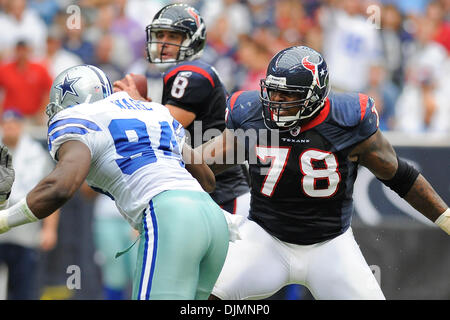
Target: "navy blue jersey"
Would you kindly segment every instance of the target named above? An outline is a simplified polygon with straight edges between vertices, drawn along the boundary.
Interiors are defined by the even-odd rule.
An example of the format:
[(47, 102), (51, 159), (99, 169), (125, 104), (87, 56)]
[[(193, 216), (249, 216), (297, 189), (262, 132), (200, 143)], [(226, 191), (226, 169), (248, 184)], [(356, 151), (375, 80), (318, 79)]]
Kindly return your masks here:
[(242, 91), (234, 94), (227, 100), (227, 109), (226, 124), (229, 129), (242, 129), (244, 135), (235, 132), (245, 149), (245, 158), (249, 161), (252, 199), (249, 218), (255, 221), (268, 232), (283, 241), (304, 245), (320, 242), (333, 238), (345, 232), (350, 225), (353, 208), (352, 196), (354, 183), (357, 175), (357, 164), (348, 160), (348, 155), (355, 145), (369, 137), (377, 131), (378, 119), (373, 100), (366, 95), (358, 94), (330, 94), (318, 116), (298, 130), (280, 133), (266, 129), (263, 121), (261, 104), (258, 91)]
[[(207, 129), (217, 129), (214, 135), (206, 137), (208, 140), (217, 135), (220, 135), (225, 128), (225, 123), (224, 119), (226, 104), (227, 92), (213, 67), (206, 63), (200, 60), (180, 63), (168, 69), (164, 75), (164, 83), (162, 103), (176, 106), (191, 112), (195, 113), (196, 117), (194, 122), (186, 128), (187, 132), (187, 143), (192, 147), (196, 147), (204, 142), (203, 135)], [(216, 190), (210, 195), (218, 204), (222, 204), (231, 200), (249, 191), (247, 180), (242, 167), (234, 167), (216, 176)], [(201, 121), (201, 130), (198, 130), (199, 126), (197, 121)]]

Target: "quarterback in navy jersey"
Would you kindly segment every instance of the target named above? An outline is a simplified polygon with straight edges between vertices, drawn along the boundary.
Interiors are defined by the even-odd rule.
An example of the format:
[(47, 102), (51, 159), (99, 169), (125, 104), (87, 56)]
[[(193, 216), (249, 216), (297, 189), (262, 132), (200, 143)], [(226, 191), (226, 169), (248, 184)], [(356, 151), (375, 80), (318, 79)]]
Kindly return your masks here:
[(291, 47), (281, 51), (273, 57), (267, 69), (266, 78), (261, 80), (261, 91), (243, 91), (234, 93), (227, 101), (226, 120), (227, 128), (222, 135), (203, 145), (201, 150), (208, 163), (215, 162), (210, 166), (216, 174), (245, 159), (249, 162), (251, 185), (251, 205), (249, 217), (240, 227), (241, 240), (230, 245), (226, 261), (213, 292), (212, 298), (229, 299), (256, 299), (269, 297), (285, 285), (295, 283), (306, 285), (316, 299), (385, 299), (381, 289), (365, 260), (352, 234), (351, 223), (353, 208), (352, 196), (358, 165), (364, 165), (379, 179), (446, 232), (450, 233), (450, 209), (416, 169), (397, 157), (394, 150), (378, 129), (378, 116), (373, 99), (364, 94), (354, 93), (330, 93), (327, 65), (321, 54), (307, 47)]
[[(195, 8), (185, 4), (171, 4), (162, 8), (155, 16), (151, 24), (147, 26), (147, 55), (149, 62), (157, 65), (160, 70), (164, 71), (162, 104), (169, 108), (171, 113), (187, 130), (187, 141), (192, 147), (196, 147), (204, 142), (203, 135), (208, 130), (214, 136), (219, 135), (225, 128), (224, 120), (227, 92), (214, 68), (208, 64), (198, 59), (201, 55), (206, 42), (206, 29), (203, 19)], [(216, 189), (210, 196), (223, 208), (229, 212), (247, 216), (249, 207), (249, 188), (246, 176), (243, 171), (244, 167), (239, 166), (230, 169), (216, 177)]]

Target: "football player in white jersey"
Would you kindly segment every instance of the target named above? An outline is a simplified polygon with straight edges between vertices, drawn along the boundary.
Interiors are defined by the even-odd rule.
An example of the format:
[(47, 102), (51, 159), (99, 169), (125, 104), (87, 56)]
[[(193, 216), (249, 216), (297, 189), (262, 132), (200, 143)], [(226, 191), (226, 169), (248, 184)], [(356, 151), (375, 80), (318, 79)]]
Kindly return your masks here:
[(133, 100), (127, 92), (113, 93), (112, 86), (105, 74), (95, 66), (83, 65), (67, 69), (55, 78), (50, 95), (50, 102), (46, 111), (49, 117), (48, 130), (48, 148), (51, 155), (57, 162), (55, 169), (34, 188), (22, 201), (8, 209), (0, 212), (0, 234), (13, 227), (44, 218), (63, 205), (81, 185), (85, 179), (92, 188), (113, 198), (121, 214), (140, 234), (139, 250), (133, 289), (133, 299), (207, 299), (224, 263), (228, 247), (229, 234), (226, 219), (220, 208), (203, 189), (213, 191), (215, 183), (214, 176), (205, 163), (194, 164), (192, 150), (183, 144), (184, 129), (170, 114), (167, 108), (157, 103)]

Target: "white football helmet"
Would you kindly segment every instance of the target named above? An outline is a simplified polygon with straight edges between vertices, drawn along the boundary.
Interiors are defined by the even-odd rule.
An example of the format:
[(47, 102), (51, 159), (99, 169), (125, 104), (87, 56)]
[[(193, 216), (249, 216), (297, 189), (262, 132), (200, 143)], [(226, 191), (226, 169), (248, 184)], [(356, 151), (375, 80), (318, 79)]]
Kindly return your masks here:
[(50, 93), (50, 102), (46, 108), (46, 113), (49, 117), (49, 121), (60, 111), (70, 106), (77, 105), (83, 103), (91, 103), (105, 98), (113, 93), (111, 82), (103, 71), (96, 67), (91, 65), (79, 65), (67, 69), (58, 75), (53, 82)]

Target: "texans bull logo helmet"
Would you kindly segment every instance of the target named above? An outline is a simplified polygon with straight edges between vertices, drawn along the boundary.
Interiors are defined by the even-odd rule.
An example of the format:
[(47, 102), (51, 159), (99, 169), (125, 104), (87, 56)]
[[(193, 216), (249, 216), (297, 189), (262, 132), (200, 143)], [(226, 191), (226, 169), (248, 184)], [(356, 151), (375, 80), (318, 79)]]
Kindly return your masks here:
[[(314, 118), (319, 113), (318, 111), (322, 108), (330, 90), (328, 68), (326, 63), (321, 54), (311, 48), (304, 46), (295, 46), (281, 51), (274, 56), (270, 62), (267, 69), (266, 78), (260, 81), (261, 92), (260, 97), (263, 107), (263, 115), (266, 126), (270, 129), (284, 129), (289, 130), (307, 122)], [(281, 91), (299, 96), (297, 100), (288, 102), (271, 101), (271, 91)], [(298, 112), (294, 115), (286, 116), (282, 116), (280, 112), (292, 108), (299, 108)]]

